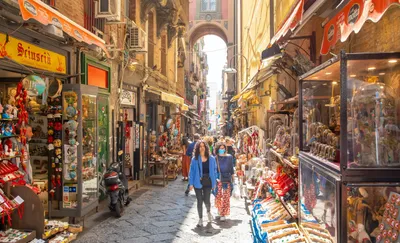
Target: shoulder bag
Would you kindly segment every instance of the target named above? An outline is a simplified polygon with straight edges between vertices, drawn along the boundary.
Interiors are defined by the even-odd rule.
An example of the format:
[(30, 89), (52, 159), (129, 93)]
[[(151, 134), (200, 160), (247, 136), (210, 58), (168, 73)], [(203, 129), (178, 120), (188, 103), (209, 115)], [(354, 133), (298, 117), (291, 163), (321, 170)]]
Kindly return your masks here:
[(201, 173), (200, 163), (202, 163), (201, 159), (198, 164), (200, 177), (200, 181), (203, 187), (210, 187), (212, 186), (211, 179), (209, 175), (210, 174), (203, 174), (201, 177), (200, 171)]
[(221, 173), (219, 161), (219, 156), (217, 156), (217, 164), (220, 177), (220, 181), (223, 183), (231, 183), (232, 175), (229, 173)]

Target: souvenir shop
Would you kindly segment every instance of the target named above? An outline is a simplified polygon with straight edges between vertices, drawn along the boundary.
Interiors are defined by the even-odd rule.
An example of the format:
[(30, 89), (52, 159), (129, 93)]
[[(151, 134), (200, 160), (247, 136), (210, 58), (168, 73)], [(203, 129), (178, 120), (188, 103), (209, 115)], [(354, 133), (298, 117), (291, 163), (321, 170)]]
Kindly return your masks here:
[(137, 87), (123, 83), (123, 87), (120, 104), (120, 119), (122, 122), (121, 126), (123, 130), (121, 134), (123, 135), (124, 143), (124, 156), (125, 154), (124, 163), (125, 173), (128, 179), (135, 180), (141, 180), (142, 178), (140, 172), (143, 168), (144, 152), (143, 154), (144, 149), (143, 138), (145, 137), (143, 123), (140, 121), (138, 107), (138, 91)]
[[(251, 200), (252, 229), (255, 242), (329, 242), (333, 243), (348, 242), (354, 243), (363, 242), (399, 242), (400, 223), (400, 155), (400, 105), (399, 94), (400, 52), (360, 53), (348, 53), (341, 51), (338, 55), (319, 65), (299, 77), (298, 82), (298, 95), (290, 99), (274, 102), (275, 108), (267, 113), (266, 145), (260, 156), (254, 156), (242, 151), (238, 158), (237, 169), (243, 188), (243, 195)], [(324, 40), (331, 39), (322, 44), (321, 53), (327, 52), (333, 36), (328, 31), (336, 31), (337, 18), (335, 17), (325, 25)], [(347, 15), (354, 4), (353, 0), (336, 15)], [(378, 17), (373, 15), (361, 21)], [(346, 32), (353, 30), (340, 30)]]
[[(73, 224), (75, 218), (83, 216), (98, 206), (99, 196), (98, 165), (108, 161), (109, 141), (109, 131), (98, 129), (98, 126), (109, 127), (109, 68), (85, 54), (79, 55), (81, 76), (82, 84), (69, 84), (78, 80), (77, 76), (71, 74), (71, 58), (75, 58), (73, 48), (67, 46), (61, 47), (59, 42), (31, 29), (24, 28), (13, 29), (4, 21), (0, 21), (0, 111), (1, 115), (0, 122), (1, 131), (0, 138), (0, 212), (2, 219), (0, 226), (0, 242), (39, 242), (43, 239), (53, 242), (68, 242), (74, 240), (83, 229), (81, 225)], [(76, 24), (67, 19), (54, 10), (45, 8), (46, 13), (54, 19), (71, 24), (70, 37), (77, 38), (72, 33), (78, 33)], [(26, 10), (21, 8), (24, 20), (34, 19)], [(97, 37), (85, 31), (86, 40), (99, 41)], [(69, 217), (70, 221), (52, 220), (56, 217)], [(31, 20), (37, 25), (46, 19)], [(34, 1), (33, 6), (39, 9), (41, 4)]]
[[(148, 153), (147, 168), (148, 168), (146, 180), (152, 182), (161, 181), (163, 186), (167, 185), (169, 180), (175, 180), (177, 177), (182, 165), (181, 157), (182, 153), (181, 143), (182, 139), (181, 128), (182, 113), (183, 115), (184, 99), (178, 96), (160, 91), (152, 91), (157, 94), (158, 94), (160, 105), (156, 105), (157, 109), (153, 109), (154, 106), (148, 105), (148, 110), (147, 112), (149, 124), (152, 120), (150, 113), (154, 117), (158, 117), (157, 125), (156, 129), (148, 131)], [(154, 114), (150, 112), (155, 111)]]

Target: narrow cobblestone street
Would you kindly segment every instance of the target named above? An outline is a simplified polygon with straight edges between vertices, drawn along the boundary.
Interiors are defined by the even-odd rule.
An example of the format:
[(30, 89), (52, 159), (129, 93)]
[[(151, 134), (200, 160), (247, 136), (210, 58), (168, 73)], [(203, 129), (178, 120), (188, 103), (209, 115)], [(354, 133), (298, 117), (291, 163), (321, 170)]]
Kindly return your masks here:
[[(114, 217), (105, 209), (87, 219), (89, 227), (76, 241), (80, 243), (101, 242), (120, 242), (143, 243), (149, 242), (198, 243), (205, 242), (209, 243), (220, 242), (228, 242), (243, 243), (252, 242), (251, 230), (249, 224), (250, 217), (247, 213), (244, 199), (237, 199), (232, 196), (231, 205), (231, 215), (226, 222), (220, 222), (214, 219), (212, 226), (204, 224), (204, 228), (196, 228), (197, 219), (198, 220), (195, 195), (192, 191), (188, 197), (183, 194), (187, 184), (178, 179), (164, 188), (157, 186), (146, 186), (137, 191), (133, 195), (133, 201), (126, 210), (123, 216), (118, 219)], [(214, 198), (212, 197), (212, 210), (214, 217), (217, 211), (214, 207)], [(90, 224), (94, 225), (91, 229)]]

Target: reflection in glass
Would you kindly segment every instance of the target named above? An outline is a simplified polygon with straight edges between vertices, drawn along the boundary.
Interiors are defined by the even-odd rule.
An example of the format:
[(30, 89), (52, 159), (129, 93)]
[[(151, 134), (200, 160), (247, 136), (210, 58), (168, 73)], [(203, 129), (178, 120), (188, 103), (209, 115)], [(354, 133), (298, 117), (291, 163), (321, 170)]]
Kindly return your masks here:
[(96, 113), (97, 107), (96, 96), (86, 95), (82, 95), (82, 155), (83, 153), (82, 164), (83, 194), (82, 196), (83, 206), (93, 200), (97, 200), (98, 196), (97, 185), (96, 166), (95, 145), (95, 140), (97, 135), (96, 126)]
[[(349, 61), (348, 65), (349, 73), (347, 89), (349, 106), (348, 107), (349, 123), (348, 127), (349, 141), (349, 167), (396, 167), (400, 166), (400, 137), (398, 113), (398, 99), (400, 67), (397, 63), (390, 60), (358, 60), (356, 61)], [(397, 88), (397, 95), (394, 89)]]
[(305, 223), (312, 223), (322, 231), (329, 232), (332, 240), (337, 238), (337, 226), (336, 194), (336, 186), (333, 181), (314, 170), (313, 170), (304, 163), (301, 163), (301, 177), (300, 192), (301, 214), (301, 221), (302, 225)]

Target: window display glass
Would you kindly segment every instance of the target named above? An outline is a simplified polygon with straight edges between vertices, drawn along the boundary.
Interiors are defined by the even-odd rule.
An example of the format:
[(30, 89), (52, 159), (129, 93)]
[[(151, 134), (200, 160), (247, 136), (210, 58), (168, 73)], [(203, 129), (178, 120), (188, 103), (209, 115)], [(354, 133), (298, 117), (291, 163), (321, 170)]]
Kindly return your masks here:
[(99, 160), (98, 164), (99, 170), (100, 174), (104, 170), (103, 165), (108, 166), (109, 146), (108, 140), (109, 138), (109, 101), (108, 96), (99, 94), (97, 98), (98, 98), (98, 134), (98, 160)]
[(304, 81), (302, 85), (303, 113), (303, 150), (321, 159), (328, 161), (337, 163), (339, 162), (340, 120), (339, 114), (340, 112), (340, 85), (336, 75), (331, 75), (329, 71), (323, 70), (326, 77), (318, 77), (318, 73), (310, 78), (316, 80), (320, 78), (324, 81)]
[[(337, 204), (336, 181), (333, 177), (329, 176), (318, 170), (313, 166), (306, 163), (302, 162), (300, 166), (301, 180), (300, 187), (300, 199), (301, 213), (300, 221), (302, 226), (305, 227), (309, 234), (309, 236), (313, 242), (337, 242), (338, 234), (337, 222), (338, 214)], [(314, 231), (320, 232), (325, 234), (313, 234)]]
[(347, 65), (348, 71), (347, 83), (348, 109), (348, 155), (349, 153), (348, 166), (351, 168), (368, 167), (400, 167), (400, 147), (399, 112), (399, 94), (400, 60), (394, 59), (382, 59), (380, 60), (349, 60)]
[(96, 127), (96, 121), (97, 99), (95, 95), (90, 95), (82, 94), (82, 156), (83, 154), (82, 163), (82, 178), (83, 182), (82, 191), (82, 200), (83, 206), (93, 200), (98, 200), (98, 192), (96, 170), (95, 144), (95, 139), (97, 134)]
[(398, 236), (400, 228), (399, 220), (400, 220), (399, 212), (400, 208), (400, 187), (392, 186), (381, 186), (377, 184), (376, 186), (349, 186), (346, 188), (347, 194), (347, 228), (348, 242), (375, 242), (379, 243), (388, 242), (400, 242), (399, 236)]

